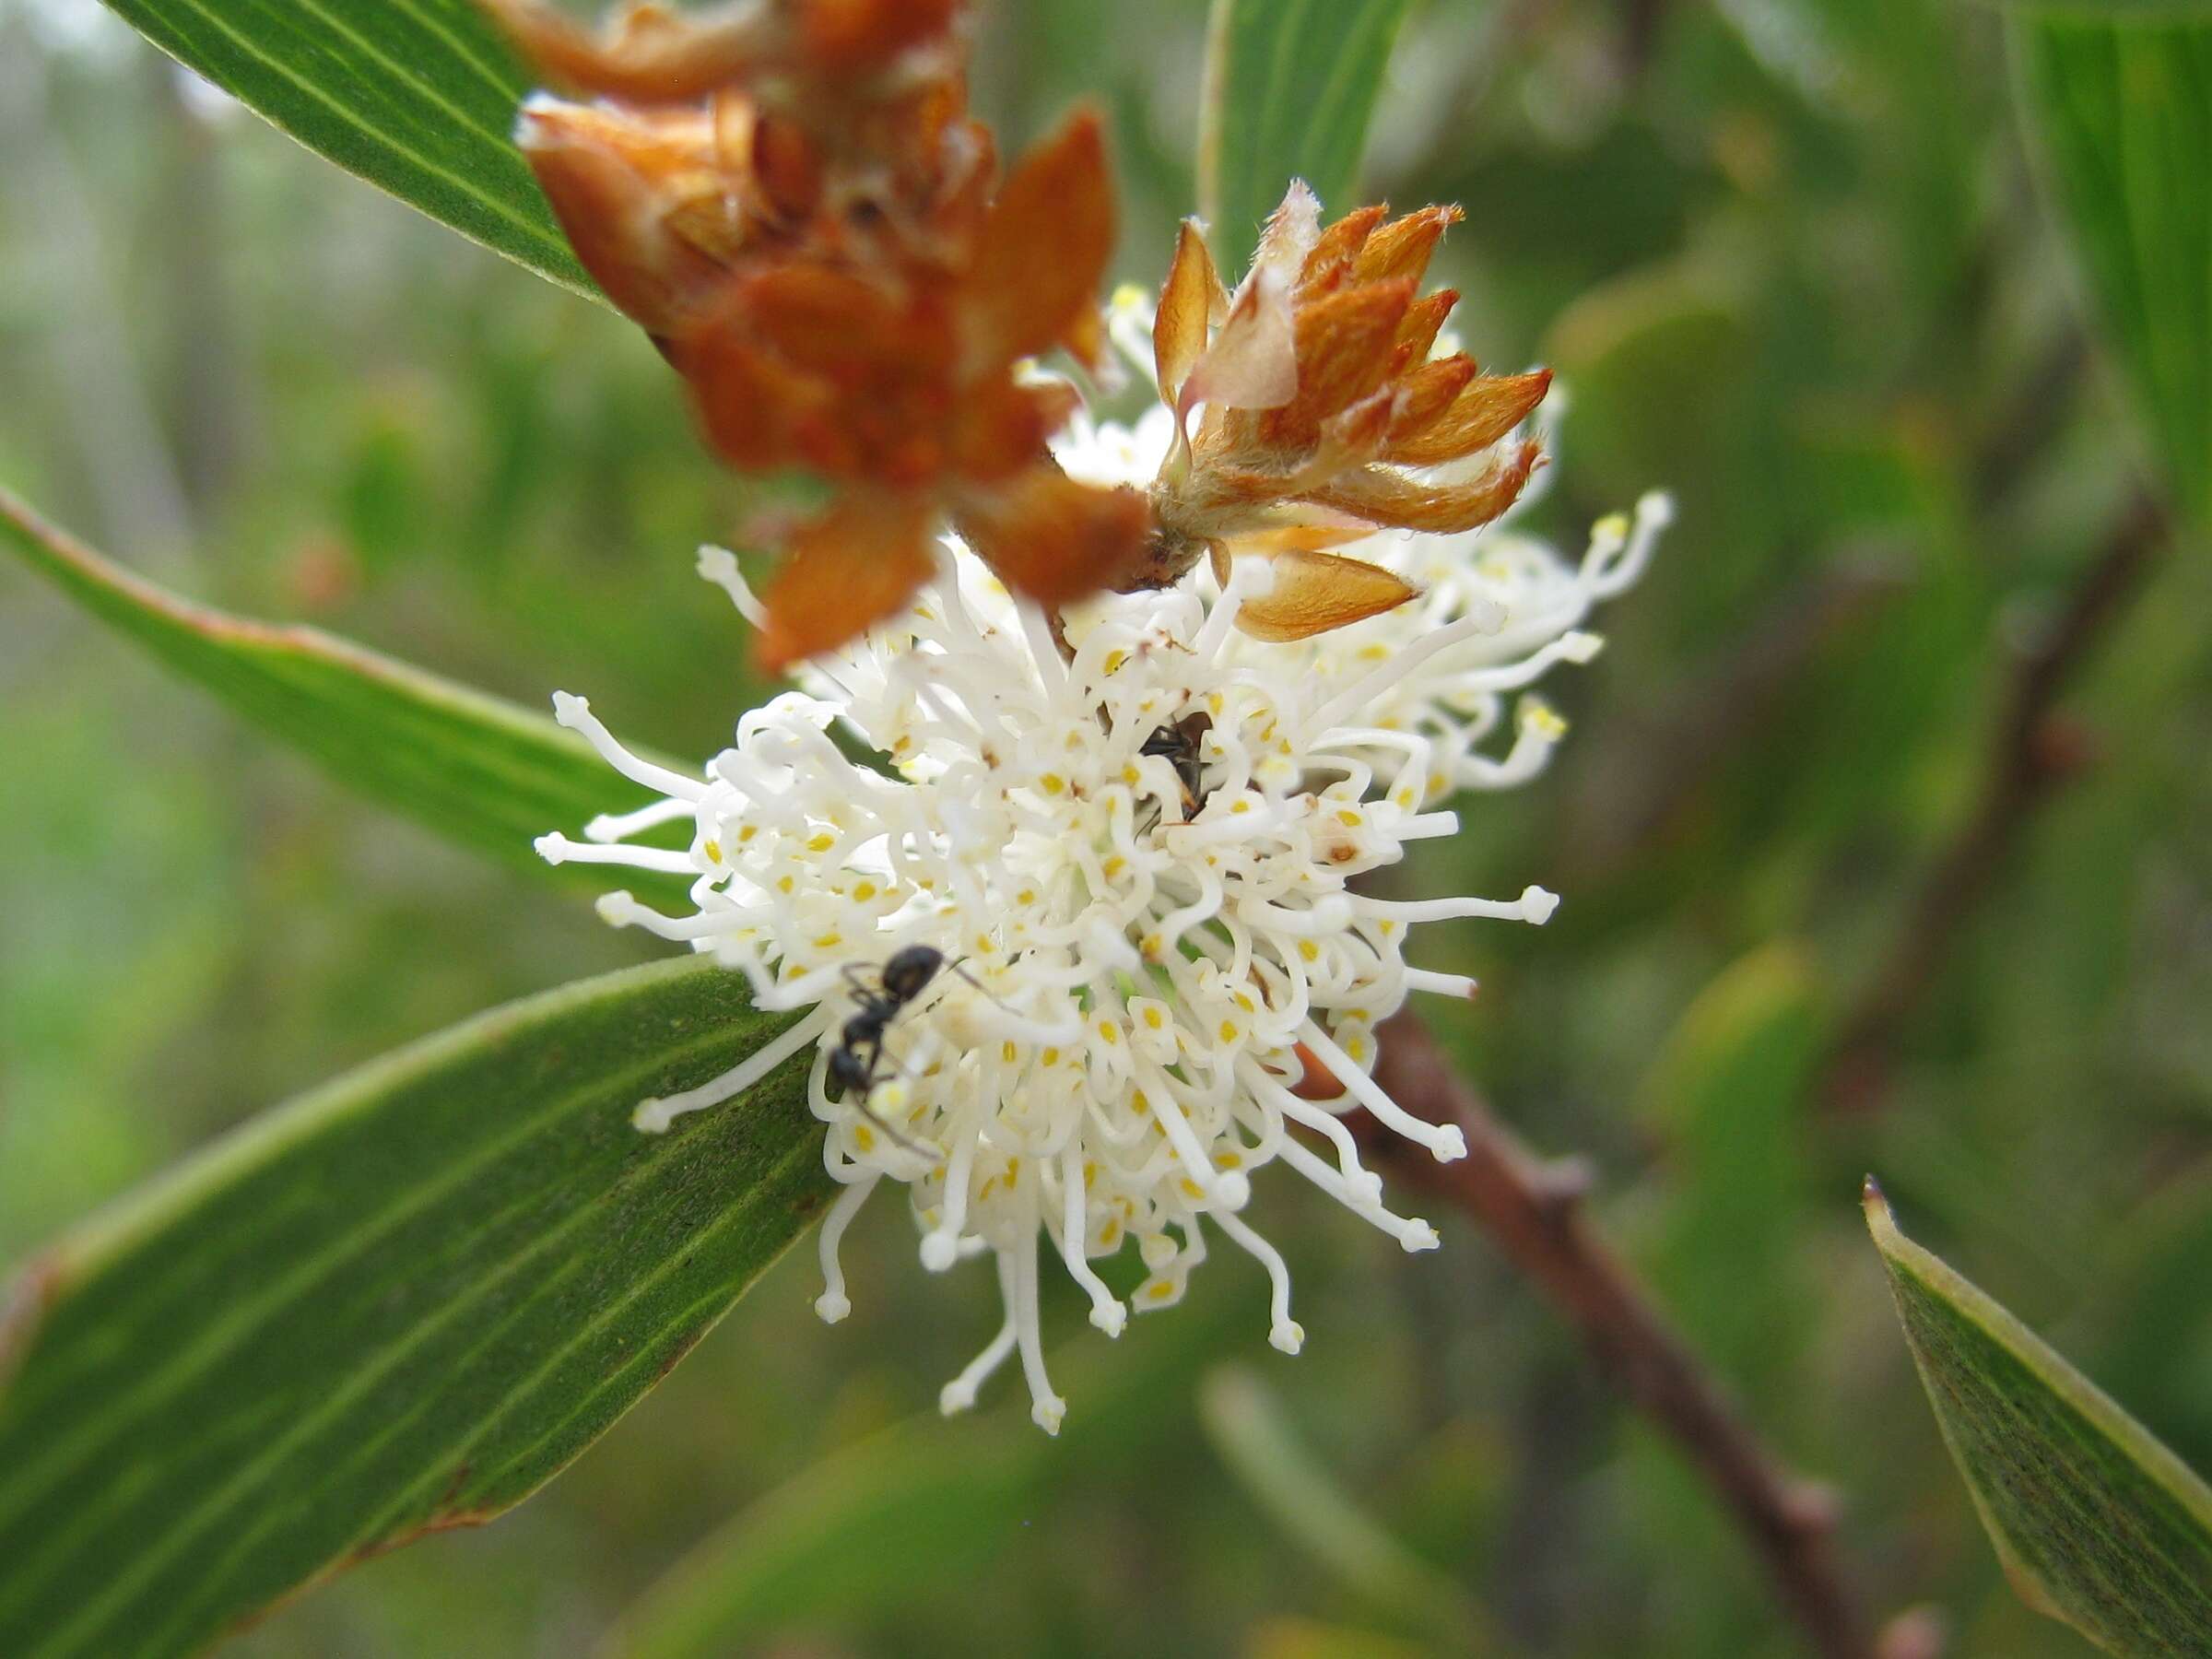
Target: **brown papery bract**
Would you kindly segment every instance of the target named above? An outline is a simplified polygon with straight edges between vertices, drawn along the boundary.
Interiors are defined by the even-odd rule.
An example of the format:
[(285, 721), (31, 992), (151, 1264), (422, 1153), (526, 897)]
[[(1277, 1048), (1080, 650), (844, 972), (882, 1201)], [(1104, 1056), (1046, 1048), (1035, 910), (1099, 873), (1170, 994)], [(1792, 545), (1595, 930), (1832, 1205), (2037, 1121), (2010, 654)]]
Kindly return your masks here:
[(1385, 526), (1449, 533), (1487, 524), (1514, 502), (1541, 457), (1537, 445), (1513, 437), (1547, 392), (1549, 371), (1492, 377), (1465, 355), (1432, 356), (1456, 292), (1417, 293), (1433, 252), (1461, 210), (1437, 206), (1392, 220), (1381, 206), (1361, 206), (1324, 227), (1312, 192), (1295, 182), (1263, 233), (1251, 272), (1224, 301), (1203, 237), (1186, 224), (1165, 282), (1153, 335), (1161, 395), (1175, 408), (1186, 430), (1149, 490), (1156, 524), (1138, 578), (1154, 586), (1176, 579), (1204, 551), (1225, 578), (1233, 557), (1275, 559), (1274, 587), (1244, 604), (1239, 620), (1247, 632), (1267, 639), (1304, 638), (1387, 608), (1413, 594), (1399, 579), (1324, 548)]
[(1149, 528), (1142, 497), (1068, 481), (1045, 443), (1074, 409), (1069, 387), (1018, 376), (1020, 360), (1057, 346), (1093, 361), (1103, 341), (1097, 298), (1117, 229), (1101, 123), (1080, 111), (995, 184), (995, 148), (988, 130), (966, 113), (964, 11), (957, 0), (759, 0), (686, 16), (636, 4), (595, 37), (535, 0), (482, 0), (547, 79), (604, 100), (583, 105), (540, 94), (526, 103), (516, 135), (580, 259), (615, 303), (650, 334), (685, 381), (709, 446), (728, 466), (751, 475), (804, 467), (833, 486), (834, 502), (788, 538), (785, 566), (767, 586), (762, 657), (776, 665), (833, 647), (899, 609), (935, 569), (934, 532), (952, 515), (1009, 586), (1050, 606), (1095, 591), (1130, 565)]

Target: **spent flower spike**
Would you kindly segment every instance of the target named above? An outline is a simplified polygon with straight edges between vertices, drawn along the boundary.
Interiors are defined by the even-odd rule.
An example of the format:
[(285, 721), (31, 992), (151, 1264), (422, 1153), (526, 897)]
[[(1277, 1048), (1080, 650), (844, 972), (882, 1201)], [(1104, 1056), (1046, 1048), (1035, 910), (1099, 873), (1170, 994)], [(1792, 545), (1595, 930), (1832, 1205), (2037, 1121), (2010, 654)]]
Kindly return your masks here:
[[(940, 1399), (947, 1412), (969, 1406), (991, 1372), (1018, 1355), (1039, 1425), (1056, 1431), (1065, 1408), (1046, 1373), (1039, 1326), (1041, 1256), (1048, 1247), (1089, 1300), (1093, 1324), (1118, 1336), (1129, 1315), (1094, 1265), (1134, 1242), (1148, 1276), (1132, 1298), (1137, 1312), (1173, 1306), (1216, 1233), (1258, 1261), (1271, 1282), (1269, 1341), (1293, 1354), (1303, 1343), (1284, 1257), (1246, 1218), (1259, 1172), (1281, 1164), (1412, 1251), (1436, 1247), (1436, 1230), (1389, 1207), (1341, 1118), (1356, 1106), (1441, 1160), (1465, 1155), (1458, 1131), (1412, 1117), (1372, 1080), (1376, 1027), (1415, 992), (1464, 999), (1475, 982), (1407, 962), (1409, 935), (1447, 918), (1547, 921), (1558, 900), (1536, 886), (1512, 899), (1381, 899), (1354, 880), (1459, 826), (1441, 796), (1533, 776), (1560, 728), (1528, 699), (1503, 755), (1484, 754), (1505, 700), (1558, 661), (1588, 658), (1587, 612), (1634, 578), (1665, 514), (1656, 497), (1636, 517), (1602, 525), (1579, 566), (1518, 536), (1379, 536), (1357, 550), (1427, 585), (1422, 602), (1297, 644), (1251, 637), (1237, 625), (1276, 583), (1277, 564), (1250, 559), (1159, 593), (1100, 595), (1050, 618), (951, 537), (911, 610), (799, 666), (796, 688), (742, 716), (732, 745), (691, 778), (625, 750), (581, 698), (557, 697), (556, 715), (658, 799), (640, 811), (537, 842), (547, 860), (625, 865), (689, 877), (690, 911), (667, 914), (615, 891), (601, 913), (708, 953), (750, 980), (759, 1005), (800, 1015), (779, 1041), (704, 1087), (638, 1105), (635, 1124), (649, 1134), (733, 1097), (811, 1048), (811, 1110), (826, 1124), (825, 1164), (843, 1190), (819, 1232), (825, 1321), (850, 1312), (840, 1241), (885, 1180), (905, 1186), (928, 1269), (990, 1255), (1006, 1309), (1002, 1327)], [(914, 945), (948, 960), (888, 1027), (880, 1081), (864, 1091), (832, 1083), (853, 986)], [(1068, 475), (1104, 485), (1143, 477), (1175, 434), (1165, 407), (1128, 429), (1077, 421), (1057, 447)], [(700, 568), (757, 627), (766, 615), (726, 551), (704, 550)], [(640, 847), (628, 838), (670, 821), (691, 830), (683, 850)], [(889, 760), (888, 773), (851, 759), (829, 734), (835, 724)]]

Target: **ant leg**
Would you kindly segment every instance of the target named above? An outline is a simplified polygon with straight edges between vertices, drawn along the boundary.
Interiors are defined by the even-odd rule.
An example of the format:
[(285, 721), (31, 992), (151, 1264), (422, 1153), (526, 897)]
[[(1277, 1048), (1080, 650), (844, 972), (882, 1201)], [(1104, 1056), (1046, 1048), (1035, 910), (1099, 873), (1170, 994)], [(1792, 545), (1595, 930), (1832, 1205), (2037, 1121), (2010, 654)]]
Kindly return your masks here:
[(959, 965), (966, 958), (949, 959), (945, 965), (946, 969), (955, 973), (995, 1005), (1010, 1012), (1015, 1012), (1004, 1001), (994, 994), (971, 974)]
[[(888, 1137), (903, 1148), (924, 1157), (936, 1157), (935, 1149), (920, 1143), (875, 1107), (873, 1100), (874, 1090), (888, 1079), (882, 1071), (885, 1056), (880, 1035), (867, 1042), (867, 1082), (855, 1102), (856, 1108)], [(895, 1073), (904, 1079), (908, 1075), (893, 1057), (892, 1064)]]

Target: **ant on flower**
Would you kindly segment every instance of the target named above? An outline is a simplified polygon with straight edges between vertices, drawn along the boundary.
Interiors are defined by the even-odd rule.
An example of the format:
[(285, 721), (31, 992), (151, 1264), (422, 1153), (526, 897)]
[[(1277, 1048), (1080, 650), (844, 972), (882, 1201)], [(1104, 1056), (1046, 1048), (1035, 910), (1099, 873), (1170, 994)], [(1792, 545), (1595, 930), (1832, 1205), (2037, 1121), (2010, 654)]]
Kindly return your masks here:
[(1147, 736), (1138, 752), (1140, 756), (1168, 759), (1174, 771), (1182, 794), (1182, 820), (1188, 822), (1203, 808), (1208, 794), (1203, 781), (1204, 764), (1200, 744), (1212, 721), (1203, 711), (1158, 728)]
[(881, 967), (872, 986), (867, 981), (865, 964), (849, 964), (842, 970), (858, 1011), (844, 1023), (840, 1046), (830, 1055), (829, 1074), (846, 1094), (857, 1094), (863, 1101), (884, 1078), (882, 1041), (890, 1024), (907, 1006), (919, 997), (947, 963), (941, 951), (926, 945), (912, 945), (896, 951)]

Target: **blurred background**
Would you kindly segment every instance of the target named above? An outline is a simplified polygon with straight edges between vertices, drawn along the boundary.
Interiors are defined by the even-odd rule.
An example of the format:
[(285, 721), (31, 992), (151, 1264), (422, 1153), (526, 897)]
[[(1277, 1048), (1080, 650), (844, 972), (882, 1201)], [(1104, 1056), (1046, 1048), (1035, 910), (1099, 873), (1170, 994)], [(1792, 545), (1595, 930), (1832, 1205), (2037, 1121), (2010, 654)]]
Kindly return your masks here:
[[(1919, 1391), (1855, 1198), (1876, 1170), (1909, 1229), (2034, 1324), (2200, 1470), (2212, 1467), (2212, 678), (2202, 560), (2147, 558), (2136, 438), (2079, 314), (2014, 109), (1999, 19), (1936, 0), (1430, 0), (1407, 26), (1370, 153), (1373, 196), (1466, 206), (1439, 260), (1467, 347), (1496, 367), (1551, 362), (1571, 392), (1552, 492), (1526, 522), (1569, 544), (1649, 486), (1672, 488), (1682, 512), (1642, 587), (1606, 615), (1606, 655), (1548, 687), (1578, 728), (1538, 785), (1481, 801), (1407, 879), (1443, 891), (1555, 888), (1567, 904), (1542, 933), (1469, 926), (1430, 964), (1479, 974), (1483, 1002), (1441, 1031), (1506, 1119), (1540, 1149), (1591, 1157), (1598, 1216), (1779, 1449), (1841, 1491), (1850, 1558), (1871, 1606), (1936, 1612), (1955, 1654), (2028, 1659), (2090, 1651), (2008, 1593)], [(1182, 1653), (1356, 1659), (1455, 1650), (1563, 1656), (1798, 1652), (1743, 1543), (1672, 1449), (1616, 1404), (1565, 1327), (1462, 1221), (1432, 1210), (1447, 1248), (1417, 1260), (1287, 1178), (1263, 1194), (1312, 1338), (1295, 1363), (1265, 1347), (1261, 1270), (1232, 1253), (1110, 1351), (1053, 1284), (1069, 1429), (1045, 1443), (1003, 1378), (977, 1425), (936, 1424), (935, 1393), (997, 1322), (987, 1274), (928, 1280), (897, 1206), (877, 1206), (846, 1246), (858, 1309), (833, 1332), (814, 1320), (811, 1251), (782, 1263), (666, 1383), (547, 1492), (486, 1531), (435, 1537), (323, 1586), (231, 1644), (240, 1655), (581, 1654), (686, 1550), (727, 1523), (756, 1528), (748, 1653)], [(761, 690), (735, 618), (690, 573), (695, 544), (728, 535), (745, 502), (692, 441), (674, 382), (637, 332), (349, 179), (180, 72), (88, 0), (0, 0), (0, 478), (99, 547), (185, 593), (259, 617), (307, 619), (538, 707), (553, 687), (583, 688), (626, 735), (703, 756)], [(580, 901), (483, 865), (351, 797), (8, 566), (0, 567), (0, 1264), (261, 1106), (500, 1000), (643, 957)], [(1013, 144), (1088, 94), (1112, 111), (1126, 206), (1120, 275), (1152, 288), (1191, 187), (1203, 0), (998, 0), (982, 7), (976, 98)], [(2019, 682), (2096, 571), (2115, 591), (2030, 751), (2040, 784), (1982, 813)]]

